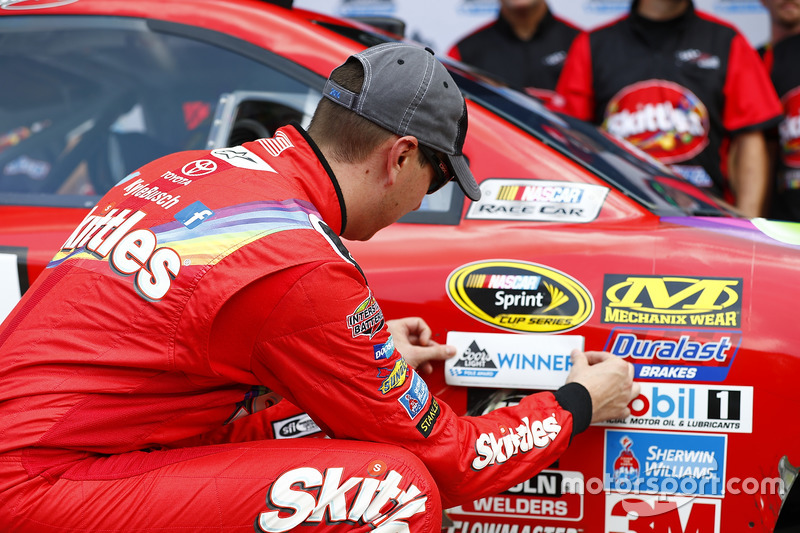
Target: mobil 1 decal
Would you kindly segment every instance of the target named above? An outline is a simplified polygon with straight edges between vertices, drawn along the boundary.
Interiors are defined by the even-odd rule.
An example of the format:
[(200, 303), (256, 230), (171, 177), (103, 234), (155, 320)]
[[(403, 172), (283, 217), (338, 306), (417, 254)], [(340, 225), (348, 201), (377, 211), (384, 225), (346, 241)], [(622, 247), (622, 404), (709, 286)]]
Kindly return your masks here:
[(668, 430), (686, 430), (728, 433), (751, 433), (753, 418), (753, 386), (692, 385), (688, 384), (640, 382), (641, 388), (640, 394), (629, 404), (631, 415), (623, 419), (614, 419), (599, 423), (596, 425), (634, 428)]
[(447, 293), (455, 305), (465, 313), (482, 322), (504, 330), (531, 333), (555, 333), (568, 331), (583, 325), (591, 316), (594, 309), (593, 299), (585, 287), (577, 280), (567, 274), (542, 265), (516, 260), (486, 260), (463, 265), (451, 273), (447, 280)]

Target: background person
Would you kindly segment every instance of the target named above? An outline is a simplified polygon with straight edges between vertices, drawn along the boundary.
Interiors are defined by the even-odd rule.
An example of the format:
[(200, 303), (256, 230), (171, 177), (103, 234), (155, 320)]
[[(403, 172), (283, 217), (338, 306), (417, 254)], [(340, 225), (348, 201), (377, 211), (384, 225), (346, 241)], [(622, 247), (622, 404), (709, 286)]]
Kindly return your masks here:
[(770, 156), (770, 174), (773, 178), (774, 189), (769, 214), (770, 218), (793, 221), (800, 221), (800, 74), (798, 74), (797, 62), (800, 46), (800, 0), (762, 0), (762, 4), (768, 10), (770, 18), (770, 40), (762, 46), (759, 50), (783, 105), (784, 117), (778, 127), (768, 135), (768, 148)]
[(590, 121), (627, 140), (671, 167), (688, 180), (732, 202), (745, 217), (763, 216), (769, 188), (767, 151), (763, 132), (777, 124), (781, 114), (780, 103), (756, 52), (734, 27), (695, 9), (691, 0), (634, 0), (627, 15), (609, 24), (580, 35), (570, 50), (556, 91), (564, 98), (563, 112)]
[(556, 84), (569, 48), (573, 40), (580, 32), (579, 28), (551, 13), (545, 0), (500, 0), (500, 10), (496, 20), (477, 29), (456, 43), (448, 52), (449, 56), (484, 70), (514, 87), (523, 89), (548, 103), (555, 95)]
[[(419, 206), (424, 196), (454, 179), (472, 200), (481, 194), (461, 152), (467, 128), (466, 103), (449, 74), (429, 52), (407, 44), (394, 43), (368, 48), (333, 71), (307, 133), (298, 126), (281, 127), (273, 137), (230, 148), (172, 154), (142, 167), (111, 190), (77, 228), (1, 327), (0, 337), (0, 522), (7, 531), (30, 531), (288, 531), (303, 525), (329, 531), (440, 531), (441, 509), (506, 490), (554, 462), (590, 421), (628, 416), (627, 404), (639, 393), (631, 365), (608, 353), (575, 351), (567, 385), (556, 391), (539, 393), (481, 417), (460, 417), (433, 395), (414, 368), (442, 355), (441, 350), (414, 350), (406, 361), (396, 347), (426, 344), (426, 327), (408, 318), (389, 331), (375, 295), (338, 236), (362, 241)], [(308, 413), (331, 439), (276, 439), (268, 416), (280, 397)]]

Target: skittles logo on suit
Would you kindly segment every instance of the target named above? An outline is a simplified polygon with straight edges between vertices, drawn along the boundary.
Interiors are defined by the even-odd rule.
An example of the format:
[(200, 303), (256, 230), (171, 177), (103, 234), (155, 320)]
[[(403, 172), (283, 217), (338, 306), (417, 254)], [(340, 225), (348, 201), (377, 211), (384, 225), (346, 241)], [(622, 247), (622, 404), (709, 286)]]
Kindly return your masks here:
[(698, 97), (686, 88), (674, 83), (663, 80), (650, 80), (630, 85), (620, 91), (610, 100), (606, 110), (603, 127), (612, 134), (625, 139), (663, 163), (670, 164), (686, 161), (698, 155), (708, 145), (709, 123), (709, 113)]

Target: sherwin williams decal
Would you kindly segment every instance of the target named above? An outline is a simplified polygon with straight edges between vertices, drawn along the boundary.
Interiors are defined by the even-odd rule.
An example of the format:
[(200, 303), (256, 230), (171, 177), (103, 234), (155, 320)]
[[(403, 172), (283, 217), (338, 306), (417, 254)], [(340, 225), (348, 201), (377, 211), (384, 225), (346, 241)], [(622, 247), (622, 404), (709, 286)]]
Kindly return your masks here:
[(493, 179), (484, 180), (481, 184), (482, 196), (480, 200), (471, 204), (466, 218), (471, 219), (498, 220), (519, 220), (549, 222), (585, 223), (594, 220), (601, 210), (609, 189), (601, 186), (559, 181), (545, 181), (522, 179)]
[(604, 487), (608, 490), (658, 494), (672, 494), (694, 496), (724, 496), (725, 462), (727, 436), (687, 433), (609, 430), (605, 433), (605, 454)]
[(739, 329), (741, 321), (742, 295), (742, 278), (729, 278), (635, 275), (606, 274), (604, 281), (602, 322), (623, 324), (731, 328)]
[(741, 332), (721, 329), (706, 329), (632, 328), (621, 327), (612, 329), (604, 349), (634, 364), (636, 379), (648, 379), (686, 381), (725, 381), (741, 342)]
[(471, 263), (458, 268), (449, 275), (447, 282), (447, 294), (458, 308), (480, 321), (504, 330), (530, 333), (555, 333), (568, 331), (583, 325), (591, 316), (594, 309), (593, 299), (585, 287), (579, 282), (565, 273), (538, 264), (512, 260), (493, 260)]

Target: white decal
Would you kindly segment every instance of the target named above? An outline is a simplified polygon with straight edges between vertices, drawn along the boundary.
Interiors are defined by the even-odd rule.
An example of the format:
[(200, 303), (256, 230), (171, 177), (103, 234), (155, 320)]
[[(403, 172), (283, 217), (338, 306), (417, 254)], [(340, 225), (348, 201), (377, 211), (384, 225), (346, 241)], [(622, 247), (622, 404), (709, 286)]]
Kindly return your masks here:
[(1, 323), (12, 310), (21, 297), (18, 263), (17, 254), (12, 254), (0, 253), (0, 286), (0, 321)]
[(217, 149), (210, 151), (211, 155), (225, 161), (234, 166), (248, 169), (272, 172), (276, 172), (272, 167), (251, 151), (241, 146)]
[(504, 463), (514, 456), (522, 453), (526, 453), (535, 448), (544, 448), (557, 438), (561, 428), (554, 414), (550, 416), (542, 421), (535, 420), (531, 423), (528, 417), (522, 418), (520, 426), (514, 429), (510, 428), (504, 429), (504, 433), (499, 439), (492, 433), (481, 434), (477, 439), (475, 445), (476, 457), (472, 463), (472, 469), (479, 470), (491, 465)]

